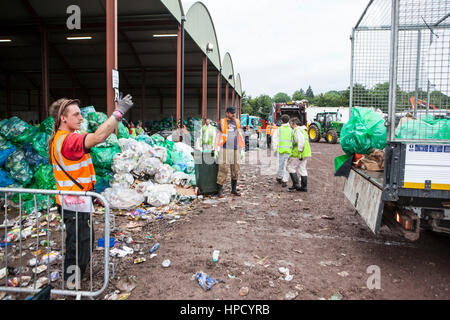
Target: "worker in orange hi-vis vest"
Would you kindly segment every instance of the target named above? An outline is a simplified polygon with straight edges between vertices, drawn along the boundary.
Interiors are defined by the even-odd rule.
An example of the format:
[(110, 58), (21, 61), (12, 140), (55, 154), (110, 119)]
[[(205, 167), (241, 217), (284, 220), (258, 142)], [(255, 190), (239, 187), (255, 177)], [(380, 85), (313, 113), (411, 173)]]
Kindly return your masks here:
[(219, 149), (219, 169), (217, 179), (218, 193), (218, 197), (223, 198), (223, 187), (228, 175), (228, 165), (231, 169), (231, 180), (232, 194), (236, 196), (241, 196), (237, 189), (237, 183), (239, 176), (241, 158), (244, 153), (245, 144), (241, 129), (240, 120), (235, 117), (235, 107), (228, 107), (226, 110), (226, 117), (222, 119), (219, 124), (219, 130), (216, 141), (217, 141), (216, 150)]
[[(53, 166), (53, 171), (57, 190), (64, 191), (93, 191), (96, 181), (96, 175), (90, 154), (90, 150), (97, 145), (105, 141), (117, 128), (126, 112), (133, 107), (132, 97), (128, 95), (124, 98), (120, 95), (117, 109), (113, 113), (110, 118), (97, 129), (95, 133), (81, 134), (74, 132), (80, 129), (83, 118), (81, 114), (79, 100), (59, 99), (50, 106), (50, 114), (54, 119), (53, 132), (48, 142), (49, 156), (49, 161)], [(88, 196), (80, 196), (58, 195), (56, 199), (60, 213), (62, 207), (65, 227), (67, 232), (65, 241), (64, 280), (68, 279), (73, 274), (78, 275), (78, 284), (81, 279), (90, 260), (90, 246), (94, 247), (94, 227), (90, 220), (90, 216), (93, 211), (92, 199)]]
[(266, 134), (267, 150), (269, 150), (270, 152), (271, 146), (272, 130), (272, 124), (269, 122), (266, 128)]

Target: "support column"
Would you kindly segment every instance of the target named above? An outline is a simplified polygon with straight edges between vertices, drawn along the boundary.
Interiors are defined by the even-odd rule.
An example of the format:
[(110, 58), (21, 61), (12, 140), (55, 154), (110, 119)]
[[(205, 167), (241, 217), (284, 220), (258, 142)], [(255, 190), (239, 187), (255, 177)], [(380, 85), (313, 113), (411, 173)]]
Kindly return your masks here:
[(225, 91), (226, 98), (225, 96), (225, 109), (229, 108), (228, 107), (229, 99), (229, 84), (227, 81)]
[(206, 55), (205, 57), (204, 55), (203, 60), (202, 80), (202, 116), (203, 124), (205, 124), (207, 117), (207, 64), (208, 64)]
[(221, 122), (220, 121), (220, 113), (221, 95), (221, 69), (218, 74), (217, 83), (217, 119), (218, 119), (217, 123)]
[(113, 88), (112, 77), (113, 69), (117, 70), (118, 66), (117, 47), (118, 43), (117, 26), (117, 0), (106, 0), (106, 77), (107, 77), (106, 81), (107, 93), (106, 91), (107, 113), (110, 117), (116, 108), (117, 102), (114, 101), (115, 97), (115, 92)]
[(239, 101), (240, 115), (241, 117), (242, 107), (242, 97), (240, 97)]
[(44, 107), (43, 112), (44, 110), (44, 118), (48, 117), (49, 113), (49, 75), (48, 68), (49, 70), (48, 63), (48, 32), (45, 28), (41, 28), (41, 57), (42, 79), (42, 96), (43, 100), (42, 101)]
[(141, 92), (142, 96), (141, 111), (141, 115), (142, 127), (144, 127), (145, 121), (145, 115), (146, 97), (146, 75), (145, 71), (143, 71), (142, 76), (142, 88)]
[(177, 124), (180, 122), (181, 118), (181, 25), (178, 26), (177, 39), (177, 76), (176, 97), (176, 120)]
[(232, 99), (232, 106), (235, 107), (236, 107), (235, 104), (235, 89), (233, 88), (231, 89)]
[(11, 98), (11, 76), (8, 74), (6, 77), (6, 113), (8, 118), (10, 118), (12, 117)]

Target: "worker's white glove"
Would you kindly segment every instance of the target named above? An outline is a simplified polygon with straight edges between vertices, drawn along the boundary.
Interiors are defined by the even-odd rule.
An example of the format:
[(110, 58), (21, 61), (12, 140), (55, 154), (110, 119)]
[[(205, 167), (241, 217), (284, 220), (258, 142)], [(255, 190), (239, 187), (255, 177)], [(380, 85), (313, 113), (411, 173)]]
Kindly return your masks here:
[(245, 156), (245, 152), (244, 149), (241, 149), (240, 152), (241, 160), (244, 160)]

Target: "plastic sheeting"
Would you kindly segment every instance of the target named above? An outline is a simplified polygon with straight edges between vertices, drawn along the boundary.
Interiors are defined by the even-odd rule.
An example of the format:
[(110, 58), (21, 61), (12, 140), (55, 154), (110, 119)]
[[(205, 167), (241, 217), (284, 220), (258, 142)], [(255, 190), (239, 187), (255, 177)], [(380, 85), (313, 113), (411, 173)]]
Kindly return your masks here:
[(356, 108), (352, 108), (352, 115), (348, 122), (343, 127), (340, 136), (340, 143), (343, 150), (348, 154), (352, 154), (356, 153), (361, 154), (369, 154), (371, 149), (384, 149), (386, 145), (387, 131), (384, 120), (380, 114), (368, 108)]

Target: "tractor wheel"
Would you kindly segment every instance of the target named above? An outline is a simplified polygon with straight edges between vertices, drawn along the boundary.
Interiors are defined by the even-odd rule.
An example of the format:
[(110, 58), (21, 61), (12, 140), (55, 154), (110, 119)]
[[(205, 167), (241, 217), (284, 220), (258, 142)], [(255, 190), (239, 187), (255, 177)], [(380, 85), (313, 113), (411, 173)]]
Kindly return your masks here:
[(336, 144), (338, 140), (338, 135), (336, 131), (337, 130), (331, 129), (327, 132), (326, 137), (327, 142), (332, 144)]
[(308, 131), (310, 141), (314, 142), (318, 142), (321, 138), (320, 130), (319, 129), (317, 125), (313, 124), (311, 124), (309, 128), (309, 133)]

